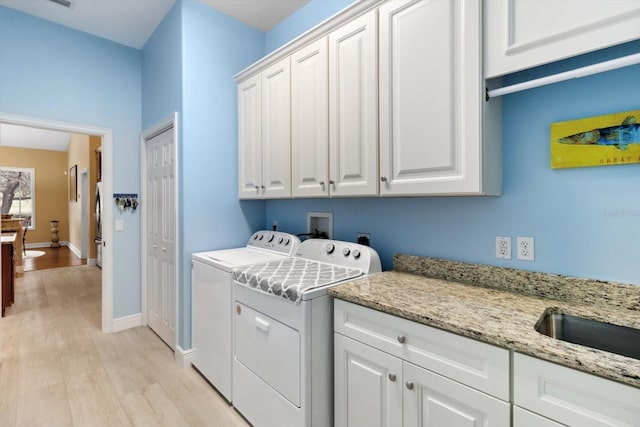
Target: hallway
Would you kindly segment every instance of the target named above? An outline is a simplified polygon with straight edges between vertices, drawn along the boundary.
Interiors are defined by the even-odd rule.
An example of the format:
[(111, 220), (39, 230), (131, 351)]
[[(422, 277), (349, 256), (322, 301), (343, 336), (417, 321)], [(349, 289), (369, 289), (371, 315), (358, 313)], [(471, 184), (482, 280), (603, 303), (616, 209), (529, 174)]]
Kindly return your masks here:
[(193, 368), (178, 368), (169, 348), (148, 328), (140, 327), (112, 334), (101, 334), (100, 268), (85, 265), (27, 272), (16, 283), (15, 302), (2, 320), (2, 361), (0, 365), (0, 418), (2, 427), (18, 426), (247, 426), (244, 421)]

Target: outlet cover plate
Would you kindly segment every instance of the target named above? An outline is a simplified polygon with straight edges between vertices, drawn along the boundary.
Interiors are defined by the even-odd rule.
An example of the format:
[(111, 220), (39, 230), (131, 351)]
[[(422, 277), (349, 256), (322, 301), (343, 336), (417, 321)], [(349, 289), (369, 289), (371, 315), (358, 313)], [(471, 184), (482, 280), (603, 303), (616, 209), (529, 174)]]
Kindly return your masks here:
[(496, 253), (496, 258), (501, 259), (511, 259), (511, 237), (505, 236), (496, 236), (496, 243), (495, 247)]
[(517, 237), (517, 259), (521, 260), (532, 261), (536, 260), (535, 259), (534, 237)]

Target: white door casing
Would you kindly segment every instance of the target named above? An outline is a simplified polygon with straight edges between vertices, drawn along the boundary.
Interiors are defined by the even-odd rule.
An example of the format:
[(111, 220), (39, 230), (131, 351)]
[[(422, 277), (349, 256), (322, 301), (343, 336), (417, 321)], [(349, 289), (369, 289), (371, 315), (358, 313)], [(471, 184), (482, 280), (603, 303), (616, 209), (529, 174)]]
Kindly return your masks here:
[(143, 221), (142, 236), (142, 272), (143, 282), (142, 286), (143, 322), (156, 332), (173, 350), (177, 344), (179, 268), (177, 268), (178, 252), (178, 241), (177, 218), (178, 214), (177, 145), (177, 114), (144, 132), (142, 138), (142, 169), (143, 177), (142, 200), (147, 203), (141, 204)]

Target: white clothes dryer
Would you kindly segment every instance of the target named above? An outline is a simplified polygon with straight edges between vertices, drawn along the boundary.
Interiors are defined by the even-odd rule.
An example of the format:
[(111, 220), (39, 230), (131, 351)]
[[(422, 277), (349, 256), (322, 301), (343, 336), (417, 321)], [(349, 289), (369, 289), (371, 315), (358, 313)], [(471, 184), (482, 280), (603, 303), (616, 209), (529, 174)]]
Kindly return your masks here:
[(284, 259), (295, 254), (301, 241), (296, 235), (273, 231), (258, 231), (252, 235), (245, 247), (192, 254), (192, 363), (228, 401), (232, 403), (232, 358), (233, 354), (232, 325), (233, 316), (232, 311), (233, 304), (232, 291), (233, 287), (232, 270), (235, 268)]

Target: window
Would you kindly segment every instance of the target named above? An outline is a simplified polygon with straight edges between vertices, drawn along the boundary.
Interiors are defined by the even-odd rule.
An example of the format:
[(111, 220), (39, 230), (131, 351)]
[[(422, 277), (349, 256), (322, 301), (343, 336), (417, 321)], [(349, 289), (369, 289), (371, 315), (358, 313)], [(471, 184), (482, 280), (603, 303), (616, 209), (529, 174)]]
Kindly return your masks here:
[(0, 199), (1, 213), (4, 215), (11, 215), (15, 217), (28, 219), (28, 229), (35, 229), (35, 169), (29, 168), (0, 167)]

